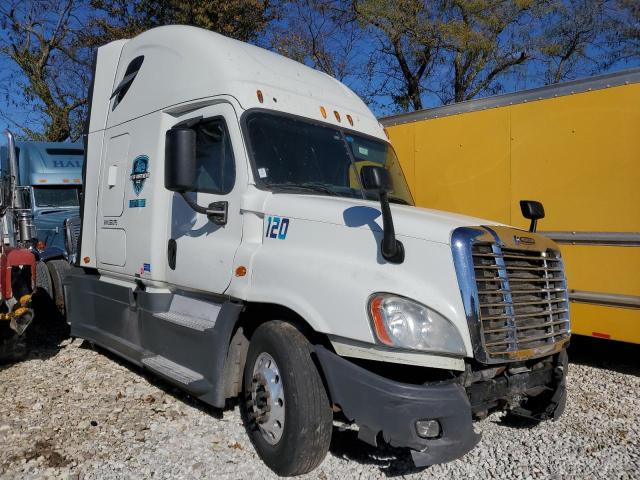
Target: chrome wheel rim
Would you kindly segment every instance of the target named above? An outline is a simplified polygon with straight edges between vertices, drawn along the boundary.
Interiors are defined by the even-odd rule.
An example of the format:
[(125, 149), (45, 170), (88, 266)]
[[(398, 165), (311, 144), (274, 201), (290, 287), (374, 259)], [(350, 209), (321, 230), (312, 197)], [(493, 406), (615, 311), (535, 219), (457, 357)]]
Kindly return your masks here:
[(274, 445), (278, 443), (282, 436), (284, 427), (285, 417), (284, 391), (280, 371), (273, 357), (264, 351), (258, 356), (254, 365), (251, 392), (251, 413), (263, 437), (269, 444)]

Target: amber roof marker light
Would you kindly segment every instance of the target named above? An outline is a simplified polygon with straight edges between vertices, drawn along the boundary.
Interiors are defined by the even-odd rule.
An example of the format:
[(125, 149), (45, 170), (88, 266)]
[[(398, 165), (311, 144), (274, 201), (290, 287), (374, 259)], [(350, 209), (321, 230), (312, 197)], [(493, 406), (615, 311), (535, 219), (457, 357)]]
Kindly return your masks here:
[(258, 99), (261, 104), (265, 101), (264, 100), (263, 94), (261, 90), (257, 90), (256, 93)]
[(323, 118), (327, 119), (327, 114), (326, 110), (324, 106), (320, 106), (320, 112)]

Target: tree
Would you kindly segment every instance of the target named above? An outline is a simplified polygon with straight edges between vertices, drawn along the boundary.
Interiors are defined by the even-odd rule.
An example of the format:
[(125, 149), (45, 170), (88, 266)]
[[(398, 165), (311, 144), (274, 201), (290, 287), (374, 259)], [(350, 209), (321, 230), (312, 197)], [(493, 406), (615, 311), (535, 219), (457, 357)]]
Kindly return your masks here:
[(609, 65), (614, 62), (616, 57), (607, 49), (605, 35), (613, 26), (607, 14), (607, 10), (611, 3), (605, 0), (557, 0), (542, 21), (544, 27), (539, 39), (540, 43), (539, 49), (542, 55), (542, 60), (545, 66), (544, 73), (544, 83), (549, 84), (556, 83), (582, 75), (589, 75), (606, 70)]
[(613, 29), (614, 33), (612, 36), (613, 44), (618, 47), (619, 55), (621, 59), (625, 60), (640, 59), (640, 2), (637, 0), (617, 0), (616, 5), (616, 11), (614, 15)]
[(281, 20), (279, 24), (273, 25), (273, 39), (270, 46), (279, 53), (324, 72), (342, 81), (357, 76), (360, 69), (356, 68), (357, 63), (357, 50), (362, 48), (361, 41), (362, 33), (358, 26), (348, 2), (337, 0), (293, 0), (283, 5), (280, 12)]
[[(88, 79), (88, 50), (74, 42), (75, 34), (80, 27), (78, 11), (81, 6), (80, 0), (41, 0), (37, 2), (28, 2), (13, 0), (0, 6), (0, 21), (3, 31), (0, 37), (0, 54), (10, 59), (18, 69), (10, 75), (11, 82), (5, 85), (5, 95), (17, 106), (32, 110), (25, 124), (18, 124), (23, 136), (34, 139), (56, 141), (62, 141), (69, 138), (76, 139), (80, 136), (86, 104), (85, 92)], [(18, 123), (9, 118), (10, 123)]]
[(398, 2), (371, 0), (353, 1), (360, 21), (372, 30), (372, 35), (379, 41), (378, 61), (383, 67), (373, 71), (372, 76), (382, 77), (381, 82), (389, 88), (392, 99), (402, 110), (423, 108), (423, 97), (426, 93), (435, 94), (441, 103), (457, 102), (471, 99), (482, 93), (495, 92), (501, 89), (501, 78), (529, 60), (531, 55), (525, 41), (526, 37), (522, 23), (530, 16), (533, 0), (442, 0), (427, 2), (420, 0), (402, 0)]
[(389, 95), (395, 104), (404, 110), (411, 109), (417, 110), (423, 108), (422, 96), (426, 89), (424, 81), (430, 74), (437, 60), (440, 46), (440, 42), (434, 23), (432, 3), (421, 0), (354, 0), (353, 5), (358, 20), (377, 42), (377, 47), (372, 50), (372, 60), (369, 76), (378, 86), (375, 95)]
[(442, 37), (446, 65), (450, 65), (452, 73), (443, 81), (441, 97), (443, 103), (458, 102), (471, 99), (482, 93), (495, 93), (501, 89), (500, 78), (516, 67), (528, 61), (531, 55), (524, 40), (522, 25), (529, 16), (533, 2), (528, 0), (443, 0), (440, 9), (441, 18), (438, 23), (438, 31)]
[(98, 45), (113, 40), (132, 37), (148, 29), (158, 26), (172, 24), (193, 25), (220, 33), (243, 41), (254, 40), (272, 18), (269, 0), (229, 0), (225, 1), (211, 0), (138, 0), (133, 2), (129, 0), (90, 0), (97, 13), (91, 23), (93, 27), (85, 38), (85, 42)]

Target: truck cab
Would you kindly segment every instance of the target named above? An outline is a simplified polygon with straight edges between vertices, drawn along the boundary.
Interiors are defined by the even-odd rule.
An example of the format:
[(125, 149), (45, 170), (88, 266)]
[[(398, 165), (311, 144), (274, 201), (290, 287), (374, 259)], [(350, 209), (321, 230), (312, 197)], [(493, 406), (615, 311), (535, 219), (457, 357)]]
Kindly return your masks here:
[[(18, 167), (17, 187), (20, 191), (26, 207), (32, 209), (37, 238), (41, 250), (47, 249), (48, 256), (59, 256), (66, 251), (64, 231), (64, 223), (67, 218), (79, 216), (82, 169), (84, 158), (84, 149), (81, 143), (61, 142), (17, 141), (15, 145)], [(8, 169), (7, 150), (4, 146), (0, 152), (2, 173), (6, 173)]]
[[(380, 123), (357, 95), (335, 79), (266, 50), (193, 27), (166, 26), (98, 48), (91, 100), (80, 241), (75, 272), (65, 278), (66, 311), (73, 335), (87, 339), (166, 379), (208, 404), (223, 408), (228, 399), (239, 396), (250, 436), (260, 457), (279, 475), (295, 475), (315, 469), (328, 450), (334, 418), (356, 423), (361, 441), (409, 448), (418, 467), (460, 458), (479, 441), (471, 420), (499, 410), (541, 421), (559, 417), (565, 405), (566, 352), (570, 329), (562, 256), (556, 244), (539, 235), (481, 219), (415, 207), (400, 165)], [(526, 213), (536, 221), (542, 211), (530, 208)]]

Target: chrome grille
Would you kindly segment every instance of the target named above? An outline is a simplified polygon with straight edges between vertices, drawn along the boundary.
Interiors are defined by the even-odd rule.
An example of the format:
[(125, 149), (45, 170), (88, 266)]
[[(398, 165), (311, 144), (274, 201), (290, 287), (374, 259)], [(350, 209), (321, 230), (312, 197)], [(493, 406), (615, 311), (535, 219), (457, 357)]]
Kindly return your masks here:
[(522, 352), (522, 358), (526, 358), (529, 352), (554, 344), (569, 337), (570, 329), (567, 292), (563, 266), (560, 254), (552, 250), (541, 252), (502, 248), (495, 243), (473, 243), (472, 248), (473, 267), (478, 296), (478, 306), (482, 343), (489, 358), (499, 358), (508, 353), (513, 358), (513, 352)]
[(65, 220), (64, 224), (65, 230), (65, 241), (67, 252), (70, 256), (74, 255), (78, 249), (78, 241), (80, 236), (81, 228), (81, 219), (78, 215), (77, 217), (71, 217)]

